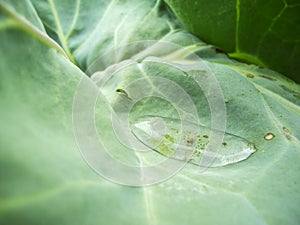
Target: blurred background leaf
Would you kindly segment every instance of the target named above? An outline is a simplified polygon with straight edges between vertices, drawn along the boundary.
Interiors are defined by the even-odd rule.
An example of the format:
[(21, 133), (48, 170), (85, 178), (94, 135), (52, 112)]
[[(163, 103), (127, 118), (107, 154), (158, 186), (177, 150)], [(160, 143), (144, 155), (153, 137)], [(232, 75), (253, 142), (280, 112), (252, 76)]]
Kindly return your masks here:
[(243, 61), (272, 69), (285, 75), (300, 83), (300, 65), (299, 61), (300, 55), (300, 2), (296, 0), (227, 0), (229, 1), (217, 0), (208, 1), (206, 0), (189, 0), (185, 1), (175, 0), (165, 0), (188, 31), (196, 35), (201, 39), (206, 42), (214, 45), (225, 51), (231, 57)]

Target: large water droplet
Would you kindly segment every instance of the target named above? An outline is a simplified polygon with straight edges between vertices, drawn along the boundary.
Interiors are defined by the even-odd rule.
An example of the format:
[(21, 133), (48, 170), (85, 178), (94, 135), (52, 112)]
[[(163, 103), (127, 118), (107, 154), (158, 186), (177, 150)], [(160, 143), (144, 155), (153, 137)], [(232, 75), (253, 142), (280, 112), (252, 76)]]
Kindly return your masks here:
[[(254, 145), (245, 139), (235, 135), (223, 132), (223, 142), (216, 145), (212, 152), (208, 147), (208, 145), (211, 140), (211, 136), (212, 132), (221, 132), (204, 126), (176, 119), (148, 116), (150, 117), (143, 117), (132, 123), (132, 133), (143, 143), (154, 150), (166, 156), (180, 160), (188, 161), (197, 165), (207, 165), (211, 167), (217, 167), (235, 163), (247, 159), (250, 155), (256, 151)], [(210, 163), (208, 164), (202, 163), (206, 161)]]

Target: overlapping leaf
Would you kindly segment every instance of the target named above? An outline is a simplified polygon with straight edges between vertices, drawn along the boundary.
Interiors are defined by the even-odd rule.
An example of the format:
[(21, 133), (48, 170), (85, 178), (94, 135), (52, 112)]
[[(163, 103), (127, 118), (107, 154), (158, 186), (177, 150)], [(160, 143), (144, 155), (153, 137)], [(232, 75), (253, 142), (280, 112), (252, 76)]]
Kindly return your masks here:
[(298, 59), (300, 56), (299, 44), (300, 34), (299, 19), (300, 21), (299, 12), (300, 4), (296, 1), (288, 1), (282, 0), (270, 1), (232, 0), (224, 2), (219, 0), (209, 1), (197, 1), (193, 0), (187, 1), (167, 0), (167, 2), (187, 29), (205, 41), (218, 46), (228, 53), (232, 57), (248, 62), (273, 69), (290, 77), (299, 83), (299, 66)]

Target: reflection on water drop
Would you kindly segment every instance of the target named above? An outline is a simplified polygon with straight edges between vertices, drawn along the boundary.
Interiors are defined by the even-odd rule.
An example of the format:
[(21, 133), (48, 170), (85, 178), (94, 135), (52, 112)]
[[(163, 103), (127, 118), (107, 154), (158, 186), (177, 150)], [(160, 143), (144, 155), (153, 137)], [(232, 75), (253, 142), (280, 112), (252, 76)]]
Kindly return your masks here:
[[(210, 151), (207, 147), (210, 141), (211, 129), (200, 125), (188, 122), (184, 122), (185, 126), (184, 127), (179, 119), (175, 119), (149, 116), (141, 118), (133, 122), (131, 128), (134, 135), (143, 143), (154, 150), (166, 156), (180, 160), (188, 161), (194, 164), (202, 166), (201, 161), (208, 160), (211, 162), (210, 167), (217, 167), (235, 163), (247, 159), (250, 155), (256, 151), (255, 146), (243, 138), (227, 133), (224, 134), (224, 140), (218, 147), (217, 151)], [(212, 130), (215, 132), (222, 132), (220, 131)]]

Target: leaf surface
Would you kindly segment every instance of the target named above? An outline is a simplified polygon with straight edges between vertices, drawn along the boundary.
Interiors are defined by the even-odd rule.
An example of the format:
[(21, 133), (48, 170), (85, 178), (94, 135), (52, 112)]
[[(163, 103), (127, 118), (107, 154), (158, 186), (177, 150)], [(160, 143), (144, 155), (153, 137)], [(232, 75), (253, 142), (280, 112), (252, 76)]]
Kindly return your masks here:
[[(65, 224), (242, 224), (297, 224), (300, 217), (298, 206), (300, 202), (299, 193), (300, 164), (299, 129), (299, 86), (276, 72), (230, 61), (225, 55), (215, 52), (215, 48), (205, 44), (178, 26), (176, 20), (166, 9), (162, 3), (153, 1), (75, 1), (50, 1), (0, 1), (1, 18), (0, 35), (1, 50), (0, 73), (0, 116), (1, 120), (0, 139), (0, 224), (52, 224), (56, 223)], [(128, 187), (113, 183), (98, 175), (89, 168), (76, 146), (72, 124), (72, 105), (80, 79), (85, 75), (83, 71), (98, 58), (117, 46), (145, 39), (162, 40), (189, 47), (206, 61), (221, 86), (226, 103), (227, 117), (227, 132), (237, 135), (255, 143), (257, 150), (250, 158), (239, 163), (217, 168), (210, 168), (202, 172), (196, 165), (190, 164), (169, 180), (155, 185), (138, 188)], [(180, 75), (172, 77), (164, 67), (155, 68), (142, 64), (141, 68), (160, 77), (172, 79), (188, 92), (199, 109), (203, 109), (199, 115), (204, 124), (209, 125), (209, 109), (204, 96)], [(171, 116), (175, 116), (171, 107), (161, 108), (155, 102), (149, 101), (143, 105), (145, 113), (152, 111)], [(128, 82), (129, 77), (125, 74), (114, 81), (113, 85), (119, 86)], [(114, 87), (107, 85), (103, 92), (116, 94)], [(263, 138), (269, 131), (275, 135), (274, 139), (268, 141)], [(109, 65), (119, 61), (110, 57), (107, 61)], [(127, 161), (132, 158), (122, 155)]]

